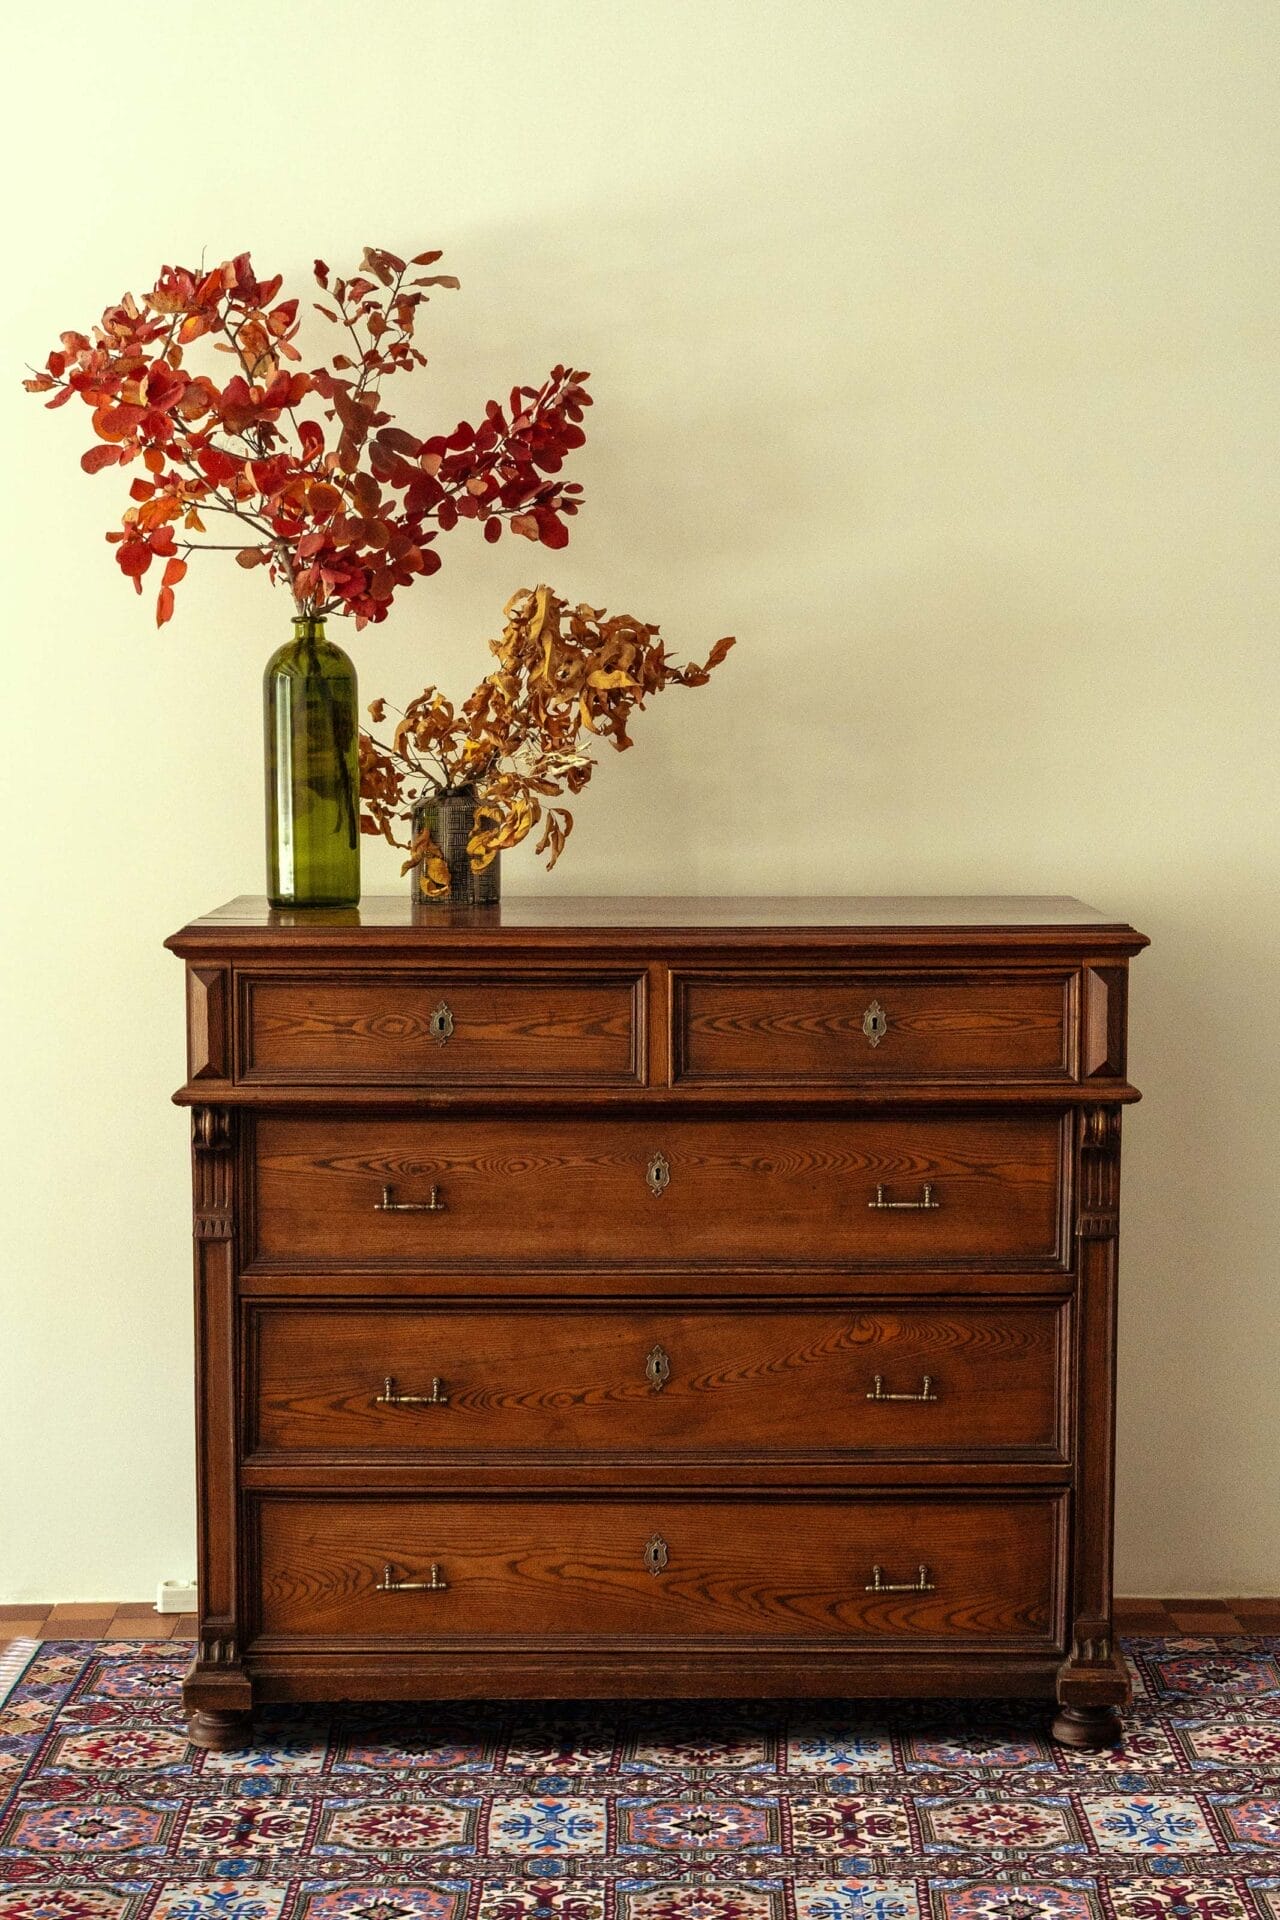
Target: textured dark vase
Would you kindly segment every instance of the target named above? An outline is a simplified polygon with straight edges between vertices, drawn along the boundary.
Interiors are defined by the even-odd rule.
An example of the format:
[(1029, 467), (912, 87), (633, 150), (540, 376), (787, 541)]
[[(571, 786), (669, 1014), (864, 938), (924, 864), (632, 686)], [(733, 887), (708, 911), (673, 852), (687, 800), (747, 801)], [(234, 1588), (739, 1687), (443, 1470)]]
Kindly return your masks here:
[(342, 907), (357, 904), (360, 896), (358, 725), (357, 676), (346, 652), (326, 638), (324, 618), (296, 618), (293, 638), (274, 653), (264, 673), (267, 890), (273, 908)]
[(479, 873), (472, 871), (467, 845), (473, 831), (478, 797), (474, 787), (464, 786), (422, 797), (412, 812), (412, 831), (415, 838), (428, 826), (450, 871), (450, 893), (431, 896), (424, 892), (425, 866), (420, 863), (410, 875), (413, 898), (425, 905), (458, 906), (484, 906), (497, 904), (500, 898), (500, 854)]

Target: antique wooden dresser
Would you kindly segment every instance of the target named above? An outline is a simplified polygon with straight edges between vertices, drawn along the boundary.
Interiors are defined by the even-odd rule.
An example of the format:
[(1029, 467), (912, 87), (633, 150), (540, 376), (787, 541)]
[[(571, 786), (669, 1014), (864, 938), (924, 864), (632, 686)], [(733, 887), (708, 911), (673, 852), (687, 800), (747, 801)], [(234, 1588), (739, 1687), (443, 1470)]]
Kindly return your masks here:
[(169, 941), (186, 963), (194, 1182), (200, 1631), (185, 1693), (194, 1740), (233, 1745), (257, 1701), (478, 1696), (1011, 1695), (1057, 1697), (1056, 1737), (1079, 1747), (1111, 1740), (1128, 1687), (1110, 1622), (1119, 1115), (1138, 1095), (1125, 1076), (1126, 968), (1145, 938), (1067, 899), (525, 900), (458, 914), (386, 898), (352, 911), (285, 916), (240, 899)]

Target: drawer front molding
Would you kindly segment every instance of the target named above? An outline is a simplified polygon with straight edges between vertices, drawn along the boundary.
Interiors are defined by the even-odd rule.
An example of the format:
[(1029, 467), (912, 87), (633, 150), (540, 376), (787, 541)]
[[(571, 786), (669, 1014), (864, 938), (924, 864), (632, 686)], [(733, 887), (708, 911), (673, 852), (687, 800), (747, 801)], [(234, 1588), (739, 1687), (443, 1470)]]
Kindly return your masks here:
[(641, 972), (589, 974), (556, 971), (496, 974), (442, 970), (417, 973), (349, 971), (306, 976), (255, 970), (237, 974), (238, 1081), (245, 1085), (385, 1087), (622, 1086), (643, 1082), (645, 1058), (645, 977)]
[(389, 1302), (325, 1306), (255, 1302), (247, 1308), (249, 1451), (258, 1465), (295, 1458), (418, 1463), (536, 1458), (644, 1464), (656, 1455), (683, 1460), (956, 1461), (998, 1459), (1065, 1463), (1069, 1303), (996, 1301), (905, 1306), (684, 1303), (568, 1306)]
[(900, 1081), (1010, 1083), (1073, 1079), (1078, 1024), (1076, 974), (1059, 970), (1017, 974), (752, 972), (676, 973), (673, 983), (672, 1079), (693, 1084), (813, 1086)]
[(252, 1259), (256, 1270), (337, 1267), (360, 1271), (417, 1271), (647, 1270), (943, 1268), (956, 1265), (1054, 1270), (1066, 1264), (1072, 1133), (1063, 1115), (1015, 1112), (943, 1117), (904, 1115), (625, 1118), (547, 1114), (536, 1127), (487, 1116), (445, 1115), (430, 1118), (298, 1116), (260, 1113), (255, 1126)]
[(425, 1640), (439, 1645), (518, 1636), (531, 1642), (722, 1641), (939, 1647), (969, 1644), (1048, 1649), (1062, 1647), (1061, 1573), (1067, 1496), (1040, 1493), (1017, 1496), (697, 1499), (670, 1495), (602, 1500), (418, 1498), (412, 1501), (262, 1497), (255, 1502), (259, 1560), (256, 1618), (260, 1632), (281, 1640), (335, 1642), (357, 1633), (374, 1641)]

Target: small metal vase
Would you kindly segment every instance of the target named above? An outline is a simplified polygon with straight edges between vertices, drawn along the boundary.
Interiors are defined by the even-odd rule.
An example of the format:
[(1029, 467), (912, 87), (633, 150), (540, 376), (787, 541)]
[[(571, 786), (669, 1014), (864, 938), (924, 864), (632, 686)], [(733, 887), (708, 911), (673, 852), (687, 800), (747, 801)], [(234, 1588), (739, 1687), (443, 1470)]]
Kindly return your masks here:
[(500, 899), (500, 853), (480, 872), (473, 872), (466, 846), (474, 830), (478, 794), (474, 786), (463, 786), (423, 795), (412, 811), (412, 833), (415, 838), (428, 827), (449, 869), (450, 885), (448, 894), (428, 894), (425, 890), (425, 863), (419, 863), (410, 874), (412, 898), (422, 906), (471, 907), (496, 905)]

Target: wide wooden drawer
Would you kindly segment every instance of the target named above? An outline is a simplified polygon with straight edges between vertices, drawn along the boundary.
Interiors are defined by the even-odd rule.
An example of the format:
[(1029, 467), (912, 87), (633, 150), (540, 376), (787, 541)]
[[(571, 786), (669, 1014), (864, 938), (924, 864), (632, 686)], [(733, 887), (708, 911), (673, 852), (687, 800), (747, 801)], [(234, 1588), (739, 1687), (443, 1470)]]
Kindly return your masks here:
[(677, 975), (674, 984), (674, 1074), (685, 1082), (826, 1085), (878, 1081), (946, 1080), (1000, 1082), (1070, 1078), (1072, 1071), (1071, 976), (1062, 972), (994, 975), (775, 974), (753, 971), (737, 977)]
[(253, 1414), (249, 1445), (256, 1454), (424, 1457), (471, 1455), (691, 1455), (978, 1457), (1059, 1454), (1067, 1307), (1061, 1302), (980, 1302), (842, 1311), (828, 1307), (474, 1308), (400, 1303), (365, 1307), (261, 1306), (251, 1311), (249, 1344)]
[(973, 1116), (762, 1116), (728, 1119), (662, 1113), (638, 1118), (542, 1114), (528, 1121), (447, 1114), (426, 1117), (257, 1115), (250, 1248), (258, 1266), (483, 1271), (790, 1268), (929, 1267), (958, 1263), (1000, 1268), (1061, 1265), (1065, 1131), (1061, 1115), (1020, 1112)]
[(260, 1084), (589, 1086), (634, 1083), (641, 1075), (643, 1056), (643, 980), (628, 974), (339, 973), (306, 975), (247, 972), (239, 975), (239, 1080)]
[(868, 1496), (713, 1499), (658, 1495), (651, 1498), (479, 1500), (262, 1497), (257, 1503), (260, 1632), (264, 1635), (312, 1639), (471, 1641), (604, 1640), (842, 1640), (1049, 1645), (1059, 1640), (1058, 1571), (1063, 1550), (1065, 1495), (1039, 1494), (1024, 1497), (876, 1498)]

